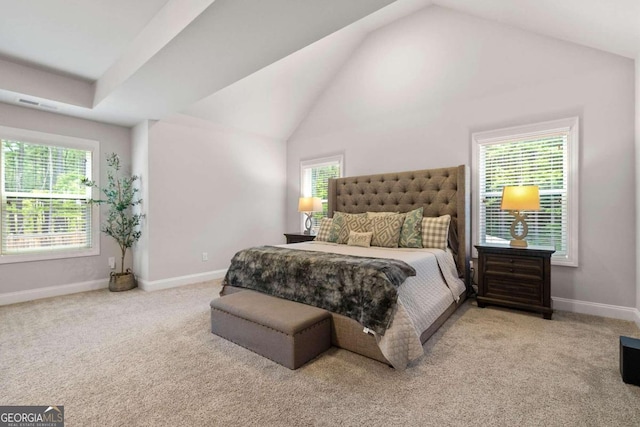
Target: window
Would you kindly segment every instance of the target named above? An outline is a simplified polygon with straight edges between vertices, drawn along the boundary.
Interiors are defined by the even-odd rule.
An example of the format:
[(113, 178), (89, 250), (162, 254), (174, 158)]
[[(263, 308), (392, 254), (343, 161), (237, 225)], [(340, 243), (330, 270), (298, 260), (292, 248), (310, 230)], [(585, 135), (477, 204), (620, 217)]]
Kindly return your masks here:
[[(316, 159), (301, 162), (301, 192), (300, 197), (319, 197), (322, 201), (323, 211), (314, 213), (312, 217), (313, 221), (312, 230), (316, 231), (319, 226), (320, 219), (328, 216), (328, 179), (342, 177), (343, 171), (343, 155), (329, 157)], [(302, 215), (302, 224), (304, 224), (305, 215)]]
[(5, 127), (0, 128), (0, 263), (6, 263), (94, 255), (99, 254), (99, 220), (97, 206), (90, 205), (88, 201), (92, 196), (92, 189), (81, 184), (83, 176), (95, 180), (98, 175), (97, 164), (98, 142)]
[(511, 240), (510, 227), (514, 217), (507, 212), (500, 210), (502, 187), (514, 185), (538, 185), (540, 190), (540, 211), (527, 213), (528, 234), (526, 239), (530, 245), (554, 246), (556, 250), (551, 261), (556, 265), (578, 266), (578, 260), (578, 117), (531, 125), (473, 134), (474, 194), (474, 241), (478, 243), (507, 242)]

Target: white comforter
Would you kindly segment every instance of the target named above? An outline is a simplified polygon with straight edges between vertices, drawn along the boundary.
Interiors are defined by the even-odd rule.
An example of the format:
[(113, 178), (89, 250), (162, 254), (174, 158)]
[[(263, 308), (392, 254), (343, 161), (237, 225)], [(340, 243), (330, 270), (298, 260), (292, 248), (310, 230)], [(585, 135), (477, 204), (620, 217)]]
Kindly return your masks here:
[(396, 369), (405, 369), (408, 363), (424, 354), (419, 336), (465, 291), (464, 283), (457, 276), (455, 264), (451, 253), (437, 249), (420, 249), (367, 247), (369, 248), (314, 241), (281, 246), (292, 249), (339, 253), (348, 255), (395, 259), (403, 261), (412, 266), (416, 271), (416, 276), (410, 277), (398, 288), (399, 302), (392, 323), (383, 336), (374, 334), (383, 355)]

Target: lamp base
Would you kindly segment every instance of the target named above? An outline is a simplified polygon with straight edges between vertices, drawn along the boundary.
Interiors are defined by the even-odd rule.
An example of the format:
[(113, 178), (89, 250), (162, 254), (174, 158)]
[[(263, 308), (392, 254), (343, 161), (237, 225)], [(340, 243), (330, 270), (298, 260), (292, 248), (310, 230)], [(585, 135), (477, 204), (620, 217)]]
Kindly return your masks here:
[(526, 241), (524, 240), (515, 240), (515, 239), (510, 241), (510, 246), (515, 247), (528, 247), (528, 245)]
[(303, 233), (303, 234), (308, 235), (312, 234), (311, 233), (312, 223), (312, 214), (313, 213), (309, 212), (304, 214), (308, 215), (305, 221), (305, 229)]
[[(527, 242), (523, 239), (528, 235), (528, 226), (526, 222), (527, 214), (522, 214), (518, 211), (511, 211), (511, 213), (514, 217), (514, 221), (511, 225), (510, 230), (511, 235), (513, 238), (510, 242), (510, 246), (515, 247), (519, 247), (523, 248), (528, 246)], [(517, 232), (517, 227), (520, 223), (523, 231), (520, 233)]]

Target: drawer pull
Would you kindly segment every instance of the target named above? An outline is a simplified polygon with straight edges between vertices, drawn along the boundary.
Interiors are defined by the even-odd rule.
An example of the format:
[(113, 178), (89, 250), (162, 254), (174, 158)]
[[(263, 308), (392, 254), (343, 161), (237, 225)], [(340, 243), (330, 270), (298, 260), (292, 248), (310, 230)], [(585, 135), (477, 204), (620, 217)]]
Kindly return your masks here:
[(509, 262), (512, 263), (515, 261), (513, 259), (509, 259)]
[(512, 269), (511, 267), (510, 272), (513, 273), (514, 271), (513, 267)]

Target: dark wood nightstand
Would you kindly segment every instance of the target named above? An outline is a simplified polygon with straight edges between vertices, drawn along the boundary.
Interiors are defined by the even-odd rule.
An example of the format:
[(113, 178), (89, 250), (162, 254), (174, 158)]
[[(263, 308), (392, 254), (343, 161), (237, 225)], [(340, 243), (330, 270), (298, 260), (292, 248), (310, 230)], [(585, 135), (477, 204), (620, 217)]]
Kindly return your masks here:
[(553, 311), (551, 306), (550, 285), (550, 258), (555, 251), (554, 247), (531, 246), (524, 248), (518, 248), (512, 247), (507, 244), (484, 244), (475, 246), (478, 251), (478, 291), (477, 302), (479, 307), (484, 307), (488, 304), (499, 305), (542, 313), (545, 319), (551, 319)]
[(301, 232), (294, 232), (290, 233), (284, 233), (284, 234), (286, 238), (286, 244), (305, 242), (309, 241), (313, 241), (315, 239), (316, 235), (311, 235), (305, 234)]

